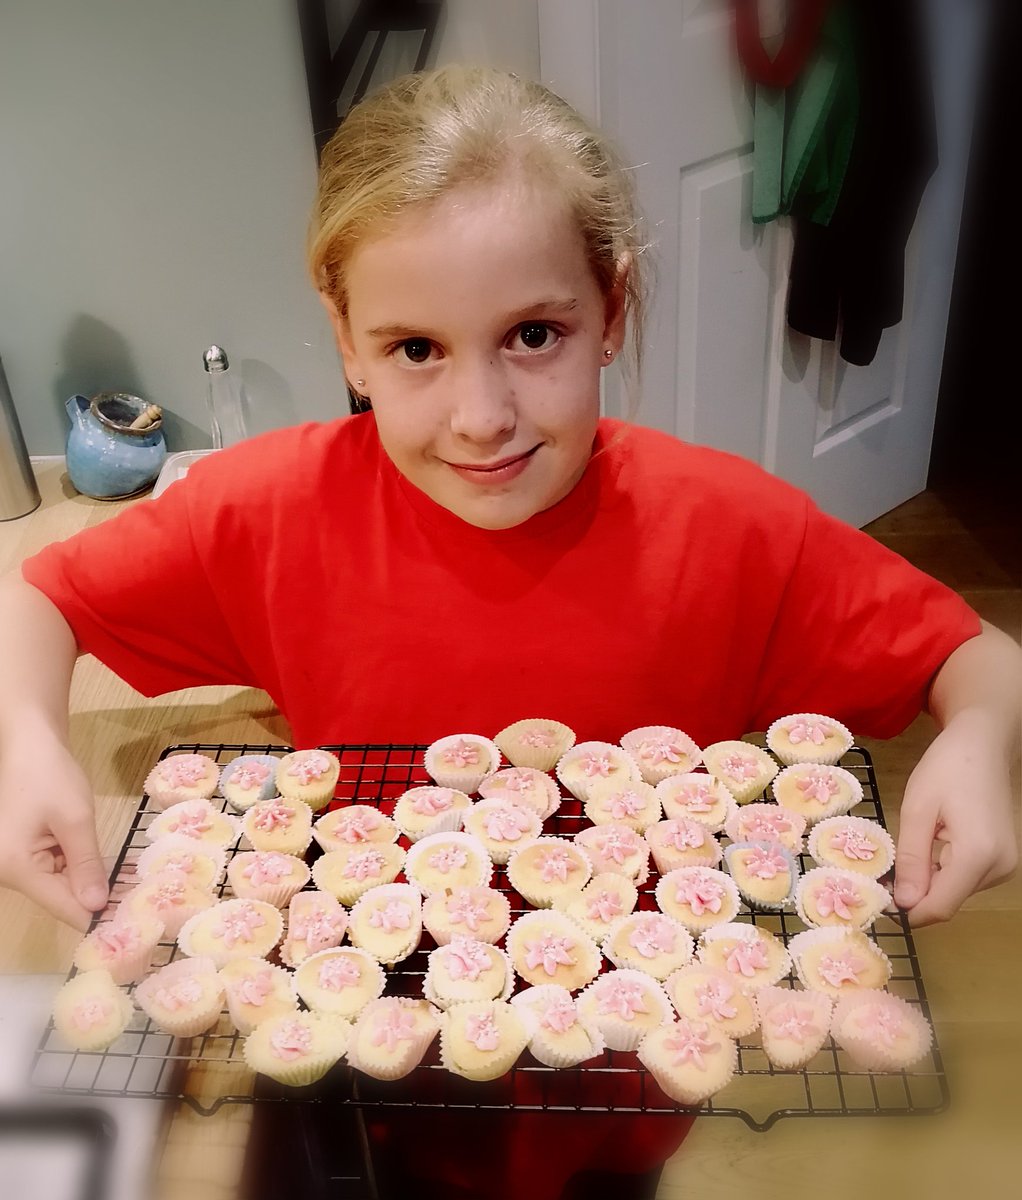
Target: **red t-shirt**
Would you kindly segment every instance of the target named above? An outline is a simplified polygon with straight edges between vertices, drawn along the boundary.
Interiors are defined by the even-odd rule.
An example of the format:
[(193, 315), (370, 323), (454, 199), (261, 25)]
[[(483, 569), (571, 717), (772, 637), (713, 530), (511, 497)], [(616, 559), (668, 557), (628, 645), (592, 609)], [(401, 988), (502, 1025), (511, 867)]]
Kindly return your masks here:
[(510, 531), (478, 530), (437, 505), (400, 476), (380, 447), (372, 414), (280, 430), (213, 455), (156, 501), (137, 502), (116, 519), (49, 547), (23, 565), (24, 577), (55, 601), (81, 645), (147, 696), (197, 684), (238, 683), (264, 688), (291, 723), (295, 744), (429, 741), (452, 732), (492, 733), (527, 715), (562, 719), (583, 739), (616, 740), (631, 727), (655, 723), (679, 726), (702, 744), (759, 729), (790, 711), (818, 711), (840, 718), (857, 733), (890, 737), (920, 710), (933, 673), (956, 646), (979, 631), (978, 619), (959, 597), (861, 533), (819, 512), (807, 496), (744, 460), (611, 420), (601, 421), (592, 459), (579, 485), (562, 502)]

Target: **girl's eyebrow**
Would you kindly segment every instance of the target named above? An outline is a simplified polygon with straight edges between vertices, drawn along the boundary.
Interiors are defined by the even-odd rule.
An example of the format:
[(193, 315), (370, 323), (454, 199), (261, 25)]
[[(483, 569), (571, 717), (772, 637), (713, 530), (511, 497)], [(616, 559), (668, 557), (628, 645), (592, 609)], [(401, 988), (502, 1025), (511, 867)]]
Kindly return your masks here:
[[(552, 297), (537, 300), (507, 315), (503, 321), (508, 325), (513, 325), (531, 317), (539, 315), (565, 315), (577, 307), (579, 301), (575, 298)], [(366, 331), (366, 336), (375, 339), (394, 339), (431, 336), (429, 327), (398, 324), (373, 327)]]

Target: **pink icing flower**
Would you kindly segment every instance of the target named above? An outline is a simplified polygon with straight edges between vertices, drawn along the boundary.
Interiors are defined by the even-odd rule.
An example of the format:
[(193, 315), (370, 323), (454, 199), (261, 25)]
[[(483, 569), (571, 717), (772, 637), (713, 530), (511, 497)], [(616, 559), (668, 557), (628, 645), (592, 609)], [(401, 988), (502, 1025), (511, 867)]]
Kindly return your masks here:
[(898, 1038), (904, 1031), (904, 1025), (899, 1015), (884, 1004), (864, 1005), (858, 1024), (861, 1030), (868, 1036), (887, 1048), (894, 1048)]
[(644, 990), (641, 984), (627, 979), (612, 978), (606, 986), (600, 988), (598, 1002), (599, 1012), (603, 1015), (613, 1014), (630, 1021), (639, 1013), (649, 1013)]
[(833, 796), (839, 792), (839, 785), (832, 771), (826, 767), (814, 767), (797, 778), (796, 787), (804, 793), (806, 798), (814, 800), (822, 805), (827, 805)]
[(448, 897), (446, 907), (451, 923), (464, 923), (473, 933), (477, 930), (480, 924), (489, 918), (489, 914), (487, 904), (474, 898), (471, 894), (463, 893)]
[(302, 757), (293, 760), (285, 772), (290, 776), (299, 779), (301, 785), (305, 786), (316, 780), (320, 779), (330, 771), (332, 764), (331, 758), (325, 754), (317, 752), (312, 752)]
[(243, 869), (242, 873), (253, 886), (257, 887), (266, 884), (276, 884), (292, 874), (292, 864), (287, 856), (276, 852), (269, 852), (261, 853), (255, 852), (253, 857)]
[(441, 757), (443, 762), (456, 768), (463, 768), (470, 765), (477, 765), (480, 760), (480, 748), (476, 745), (463, 739), (460, 739), (444, 750)]
[(759, 771), (759, 765), (755, 758), (735, 752), (725, 757), (721, 762), (721, 770), (730, 778), (739, 783), (754, 779)]
[(695, 990), (697, 1005), (700, 1015), (709, 1015), (718, 1020), (732, 1019), (737, 1016), (738, 1008), (729, 1002), (734, 993), (734, 988), (724, 980), (711, 980), (698, 984)]
[(520, 740), (522, 745), (534, 747), (547, 748), (551, 747), (556, 742), (556, 735), (552, 731), (536, 729), (527, 731), (521, 735)]
[(385, 1045), (387, 1052), (393, 1052), (397, 1047), (399, 1042), (414, 1040), (416, 1035), (414, 1013), (396, 1006), (387, 1008), (385, 1015), (376, 1021), (371, 1040), (374, 1046)]
[(499, 1045), (499, 1033), (492, 1013), (471, 1014), (467, 1019), (466, 1026), (466, 1038), (482, 1051), (491, 1051), (497, 1049)]
[(821, 956), (818, 968), (820, 976), (829, 984), (834, 987), (839, 987), (846, 982), (854, 984), (859, 984), (859, 973), (867, 966), (865, 962), (851, 951), (847, 951), (840, 954)]
[(605, 752), (587, 752), (580, 760), (580, 768), (585, 775), (590, 778), (597, 777), (608, 777), (615, 769), (609, 753)]
[(370, 834), (381, 824), (381, 818), (375, 810), (364, 808), (352, 808), (344, 813), (338, 820), (334, 830), (334, 836), (338, 839), (352, 844), (370, 840)]
[(745, 866), (748, 873), (760, 879), (770, 880), (789, 869), (787, 860), (781, 852), (773, 847), (753, 847), (745, 854)]
[(575, 959), (570, 952), (575, 946), (570, 938), (557, 936), (553, 934), (546, 934), (534, 941), (525, 943), (526, 965), (531, 971), (541, 966), (547, 976), (554, 976), (559, 965), (574, 966)]
[(271, 970), (267, 968), (255, 972), (239, 980), (234, 989), (234, 994), (239, 1002), (256, 1007), (262, 1007), (273, 990), (273, 979)]
[(430, 817), (435, 816), (450, 809), (454, 802), (454, 798), (450, 790), (439, 788), (424, 788), (417, 791), (411, 802), (411, 807), (417, 814)]
[(877, 851), (877, 847), (870, 838), (859, 830), (854, 828), (844, 828), (834, 832), (830, 840), (830, 846), (850, 860), (867, 862), (873, 859)]
[(654, 914), (641, 920), (629, 936), (629, 943), (645, 958), (653, 958), (662, 953), (667, 954), (674, 954), (677, 938), (677, 932), (672, 926), (669, 920)]
[(731, 950), (726, 953), (725, 962), (727, 969), (733, 973), (748, 978), (754, 977), (757, 971), (769, 967), (769, 958), (765, 946), (756, 936), (747, 938), (739, 938)]
[(698, 782), (691, 782), (679, 789), (676, 799), (682, 805), (692, 812), (706, 813), (713, 809), (716, 799), (709, 784)]
[(550, 1002), (541, 1018), (540, 1024), (557, 1033), (565, 1033), (577, 1023), (577, 1012), (574, 1001), (569, 997), (557, 997), (551, 1004)]
[(197, 1002), (202, 997), (202, 985), (195, 977), (181, 979), (170, 985), (158, 987), (153, 993), (154, 999), (168, 1010), (174, 1012)]
[(230, 772), (227, 782), (231, 785), (246, 790), (260, 787), (269, 778), (270, 770), (268, 764), (256, 762), (245, 762)]
[(343, 873), (345, 877), (361, 881), (380, 874), (385, 864), (385, 857), (381, 851), (374, 849), (370, 849), (350, 855), (345, 865)]
[(665, 737), (654, 737), (643, 740), (638, 747), (640, 757), (654, 765), (659, 765), (665, 762), (676, 764), (681, 763), (685, 755), (685, 751), (677, 740)]
[(292, 940), (305, 942), (308, 952), (313, 953), (337, 945), (343, 936), (346, 918), (342, 915), (317, 908), (312, 911), (292, 917), (289, 932)]
[(679, 851), (698, 848), (707, 843), (707, 835), (703, 827), (696, 822), (670, 822), (666, 842)]
[(213, 929), (213, 936), (221, 938), (227, 948), (231, 949), (240, 942), (252, 942), (258, 929), (266, 924), (265, 918), (249, 904), (241, 904), (237, 907), (220, 912), (220, 924)]
[(252, 820), (255, 828), (265, 832), (270, 832), (276, 829), (286, 830), (290, 825), (296, 814), (294, 810), (282, 798), (275, 798), (264, 803), (254, 814)]
[(676, 902), (680, 904), (688, 904), (694, 916), (701, 916), (708, 913), (720, 913), (726, 893), (724, 886), (709, 875), (704, 874), (684, 879), (677, 887), (675, 895)]
[(532, 791), (534, 784), (534, 780), (530, 771), (523, 769), (512, 769), (500, 780), (503, 790), (522, 794)]
[(395, 900), (391, 900), (381, 907), (372, 910), (369, 917), (369, 923), (372, 927), (382, 929), (386, 934), (398, 929), (408, 929), (411, 925), (411, 907), (406, 903)]
[(141, 938), (138, 930), (132, 926), (108, 921), (98, 926), (92, 935), (103, 958), (115, 958), (134, 954), (138, 949)]
[(428, 864), (441, 873), (446, 874), (453, 870), (458, 870), (464, 867), (469, 861), (467, 852), (460, 846), (443, 846), (429, 856)]
[(209, 807), (203, 804), (181, 809), (175, 813), (172, 821), (167, 824), (167, 831), (198, 839), (206, 832), (212, 828)]
[(618, 894), (612, 891), (605, 891), (586, 897), (586, 907), (587, 919), (604, 923), (608, 923), (623, 912), (622, 902)]
[(818, 718), (812, 717), (801, 717), (784, 728), (792, 745), (798, 745), (804, 742), (810, 742), (817, 746), (823, 745), (827, 738), (833, 731), (830, 726)]
[(633, 819), (644, 811), (646, 805), (644, 799), (633, 791), (627, 790), (607, 796), (601, 805), (602, 810), (610, 815), (614, 821)]
[(856, 919), (853, 910), (864, 903), (857, 889), (852, 883), (837, 878), (828, 878), (813, 892), (816, 906), (821, 916), (835, 915), (842, 920), (852, 921)]
[(778, 1035), (798, 1042), (809, 1040), (819, 1035), (819, 1029), (814, 1023), (816, 1014), (811, 1006), (789, 1002), (778, 1005), (769, 1012), (768, 1020)]
[(495, 841), (517, 841), (532, 826), (529, 815), (516, 806), (511, 804), (485, 812), (482, 821), (488, 837)]
[(270, 1037), (270, 1047), (275, 1056), (284, 1061), (292, 1061), (310, 1052), (312, 1047), (313, 1037), (312, 1030), (298, 1020), (283, 1023)]
[(82, 1032), (86, 1032), (95, 1027), (104, 1023), (110, 1016), (113, 1010), (110, 1004), (98, 998), (89, 998), (81, 1001), (73, 1007), (70, 1017), (70, 1021), (74, 1028)]
[(539, 859), (538, 868), (543, 882), (549, 883), (556, 879), (562, 882), (566, 882), (570, 872), (579, 870), (579, 865), (572, 858), (567, 850), (561, 847), (553, 847), (542, 852)]
[(192, 873), (196, 868), (197, 856), (186, 852), (175, 852), (162, 861), (160, 871), (179, 872), (187, 875)]
[(349, 986), (356, 986), (360, 981), (361, 975), (358, 963), (350, 957), (337, 956), (327, 960), (320, 965), (317, 977), (319, 985), (330, 991), (338, 992)]
[(792, 830), (792, 823), (782, 812), (775, 814), (755, 813), (740, 820), (740, 831), (747, 840), (765, 840), (770, 841), (779, 840), (779, 834)]
[(641, 840), (633, 831), (625, 829), (598, 829), (597, 834), (593, 837), (592, 841), (598, 855), (603, 858), (612, 860), (619, 865), (623, 865), (627, 858), (635, 853), (641, 844)]
[(163, 913), (185, 903), (187, 899), (187, 886), (185, 882), (176, 880), (163, 879), (158, 882), (148, 897), (150, 906), (158, 912)]
[(447, 970), (453, 980), (466, 979), (474, 983), (483, 971), (489, 969), (492, 964), (486, 949), (478, 943), (457, 935), (444, 950)]
[(196, 759), (189, 756), (181, 756), (168, 759), (159, 767), (159, 775), (173, 787), (194, 786), (207, 778), (207, 766), (205, 761)]
[(704, 1023), (692, 1022), (683, 1018), (677, 1024), (664, 1043), (665, 1049), (674, 1056), (674, 1066), (690, 1063), (700, 1070), (706, 1070), (704, 1056), (720, 1049), (719, 1044), (713, 1042), (706, 1036), (709, 1032), (709, 1027)]

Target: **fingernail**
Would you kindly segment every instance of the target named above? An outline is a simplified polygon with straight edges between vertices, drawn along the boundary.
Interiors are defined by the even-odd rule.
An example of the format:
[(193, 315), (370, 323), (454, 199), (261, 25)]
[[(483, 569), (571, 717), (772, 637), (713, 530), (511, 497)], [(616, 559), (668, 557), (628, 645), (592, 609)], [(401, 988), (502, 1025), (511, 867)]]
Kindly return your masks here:
[(84, 888), (80, 894), (81, 903), (91, 911), (95, 911), (100, 908), (105, 904), (107, 897), (106, 889), (98, 885), (91, 885)]
[(896, 889), (895, 894), (896, 901), (901, 908), (909, 908), (919, 900), (920, 896), (920, 891), (915, 885), (906, 885)]

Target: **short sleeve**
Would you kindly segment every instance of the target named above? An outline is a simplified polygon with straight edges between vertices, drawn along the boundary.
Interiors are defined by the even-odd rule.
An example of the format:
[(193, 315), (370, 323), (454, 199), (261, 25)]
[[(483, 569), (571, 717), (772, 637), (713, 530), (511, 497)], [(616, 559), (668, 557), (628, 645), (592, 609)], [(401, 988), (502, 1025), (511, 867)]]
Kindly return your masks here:
[(816, 711), (841, 719), (856, 733), (880, 737), (896, 736), (924, 708), (933, 675), (960, 644), (981, 632), (979, 617), (958, 595), (864, 533), (821, 512), (806, 498), (805, 530), (802, 544), (780, 602), (759, 672), (753, 728), (766, 728), (774, 719), (795, 711)]
[(201, 497), (205, 473), (201, 464), (157, 499), (139, 500), (110, 521), (49, 546), (22, 565), (23, 578), (50, 598), (71, 626), (81, 651), (94, 656), (147, 697), (198, 684), (256, 684), (232, 634), (231, 626), (207, 575), (206, 558), (210, 550), (208, 529), (203, 529), (201, 553), (193, 530), (192, 508)]

